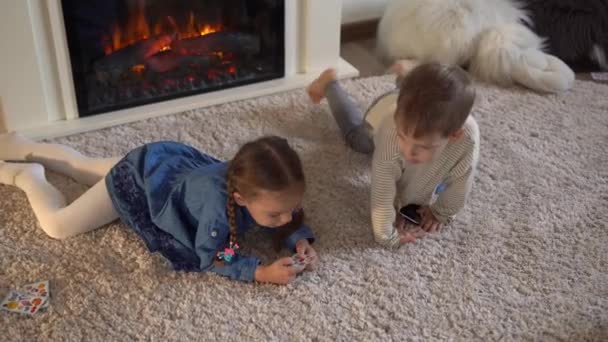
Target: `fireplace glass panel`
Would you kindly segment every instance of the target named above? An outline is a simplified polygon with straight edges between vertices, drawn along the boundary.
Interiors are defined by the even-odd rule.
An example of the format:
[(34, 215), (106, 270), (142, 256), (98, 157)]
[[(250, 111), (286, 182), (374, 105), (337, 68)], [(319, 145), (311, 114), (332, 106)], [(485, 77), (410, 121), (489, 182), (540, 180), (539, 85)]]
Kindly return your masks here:
[(78, 108), (80, 117), (166, 100), (284, 77), (284, 0), (62, 0), (62, 6)]

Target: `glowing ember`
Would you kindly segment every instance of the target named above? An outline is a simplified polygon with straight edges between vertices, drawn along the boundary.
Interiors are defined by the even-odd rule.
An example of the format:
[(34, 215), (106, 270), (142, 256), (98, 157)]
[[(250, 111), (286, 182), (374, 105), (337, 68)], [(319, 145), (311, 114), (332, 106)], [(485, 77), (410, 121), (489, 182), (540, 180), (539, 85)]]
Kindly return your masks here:
[(135, 73), (138, 74), (142, 74), (145, 70), (145, 65), (141, 64), (139, 64), (134, 66), (130, 69)]
[(203, 30), (200, 31), (200, 35), (202, 36), (210, 33), (217, 32), (218, 30), (218, 29), (213, 27), (209, 25), (205, 25), (203, 29)]

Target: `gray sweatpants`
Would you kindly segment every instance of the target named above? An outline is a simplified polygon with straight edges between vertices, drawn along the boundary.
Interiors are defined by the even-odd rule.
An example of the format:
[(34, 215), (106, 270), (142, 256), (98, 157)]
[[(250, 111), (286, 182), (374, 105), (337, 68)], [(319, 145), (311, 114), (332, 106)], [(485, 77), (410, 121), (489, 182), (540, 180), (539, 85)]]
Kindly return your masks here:
[[(374, 146), (372, 134), (372, 128), (365, 119), (365, 113), (352, 100), (340, 85), (338, 81), (335, 80), (327, 84), (325, 91), (325, 95), (328, 101), (333, 116), (336, 121), (347, 144), (355, 151), (367, 154), (371, 154), (374, 150)], [(370, 107), (373, 107), (380, 99), (389, 94), (398, 91), (403, 80), (402, 76), (396, 78), (396, 89), (390, 91), (374, 100)]]
[(338, 81), (335, 80), (327, 84), (325, 91), (325, 95), (327, 99), (333, 116), (336, 121), (347, 144), (355, 151), (367, 154), (371, 154), (374, 149), (373, 139), (371, 133), (371, 127), (364, 121), (364, 113), (352, 100), (340, 85)]

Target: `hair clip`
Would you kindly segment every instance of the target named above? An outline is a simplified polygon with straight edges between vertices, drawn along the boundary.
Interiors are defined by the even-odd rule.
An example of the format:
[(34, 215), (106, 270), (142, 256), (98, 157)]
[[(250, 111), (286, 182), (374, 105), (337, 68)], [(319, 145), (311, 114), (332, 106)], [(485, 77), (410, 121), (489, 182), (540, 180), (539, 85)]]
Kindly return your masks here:
[(241, 247), (236, 243), (234, 243), (230, 242), (228, 247), (227, 247), (222, 251), (217, 253), (217, 257), (219, 260), (223, 260), (226, 262), (231, 262), (233, 258), (236, 254), (236, 250), (237, 250)]

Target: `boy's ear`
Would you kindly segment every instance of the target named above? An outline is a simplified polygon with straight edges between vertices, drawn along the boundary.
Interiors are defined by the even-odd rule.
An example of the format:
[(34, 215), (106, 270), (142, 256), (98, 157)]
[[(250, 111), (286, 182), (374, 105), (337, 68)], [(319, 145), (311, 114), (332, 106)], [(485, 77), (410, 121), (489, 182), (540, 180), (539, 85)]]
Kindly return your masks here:
[(240, 193), (236, 192), (235, 191), (232, 195), (236, 203), (240, 206), (245, 206), (246, 202), (244, 198)]
[(457, 130), (449, 135), (448, 138), (449, 142), (452, 143), (460, 139), (464, 134), (464, 129), (461, 128)]

